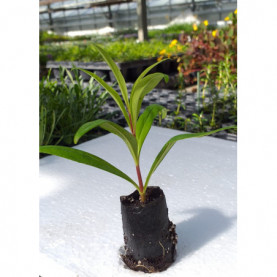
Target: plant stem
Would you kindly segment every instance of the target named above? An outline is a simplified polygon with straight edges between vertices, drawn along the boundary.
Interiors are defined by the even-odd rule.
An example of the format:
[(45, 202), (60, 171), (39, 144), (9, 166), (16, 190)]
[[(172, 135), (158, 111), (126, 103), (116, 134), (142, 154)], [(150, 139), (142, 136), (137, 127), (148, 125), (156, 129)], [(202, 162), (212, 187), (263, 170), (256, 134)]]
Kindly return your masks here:
[(132, 131), (133, 136), (136, 136), (134, 128), (132, 122), (132, 120), (130, 112), (128, 110), (128, 113), (130, 121), (131, 133)]
[[(143, 183), (142, 179), (141, 174), (139, 163), (138, 164), (137, 166), (136, 164), (136, 170), (138, 178), (139, 185), (140, 201), (140, 202), (144, 203), (145, 201), (145, 193), (143, 192), (144, 186), (143, 188)], [(133, 124), (132, 123), (132, 119), (131, 114), (128, 110), (128, 115), (129, 115), (131, 131), (134, 137), (136, 137), (136, 135)]]
[(145, 202), (145, 193), (143, 193), (143, 182), (142, 180), (140, 168), (139, 163), (137, 166), (136, 164), (136, 168), (138, 179), (139, 184), (140, 196), (140, 200), (142, 203)]

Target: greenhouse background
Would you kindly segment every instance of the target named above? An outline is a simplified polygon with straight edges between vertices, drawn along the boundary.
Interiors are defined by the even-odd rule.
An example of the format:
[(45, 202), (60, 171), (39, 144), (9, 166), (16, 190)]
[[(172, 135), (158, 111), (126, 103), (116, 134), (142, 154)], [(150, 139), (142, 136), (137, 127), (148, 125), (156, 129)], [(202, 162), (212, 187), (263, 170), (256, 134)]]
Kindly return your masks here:
[[(117, 90), (119, 89), (116, 77), (95, 47), (95, 43), (103, 47), (116, 63), (125, 79), (129, 94), (138, 76), (148, 67), (159, 62), (149, 73), (159, 72), (167, 75), (168, 79), (160, 80), (145, 97), (142, 103), (142, 110), (150, 104), (160, 104), (168, 111), (165, 119), (157, 118), (153, 121), (155, 125), (184, 131), (195, 132), (209, 131), (237, 124), (237, 16), (236, 1), (207, 1), (147, 0), (128, 1), (114, 0), (104, 1), (100, 0), (94, 1), (77, 0), (73, 1), (43, 0), (40, 4), (40, 134), (40, 145), (57, 144), (73, 146), (73, 135), (82, 124), (89, 120), (108, 119), (123, 127), (127, 127), (124, 116), (115, 104), (111, 96), (95, 81), (90, 80), (91, 76), (79, 68), (99, 76)], [(236, 129), (230, 129), (213, 135), (223, 138), (236, 141)], [(83, 139), (88, 140), (106, 133), (93, 130)]]
[[(40, 30), (51, 30), (60, 33), (69, 33), (75, 31), (83, 31), (100, 29), (108, 26), (112, 28), (119, 29), (133, 28), (137, 27), (137, 2), (128, 0), (96, 0), (92, 1), (84, 0), (40, 0)], [(152, 0), (146, 1), (147, 17), (147, 25), (152, 27), (162, 25), (166, 25), (172, 23), (178, 23), (185, 19), (189, 20), (189, 15), (196, 15), (200, 20), (209, 20), (210, 24), (216, 25), (218, 21), (223, 21), (228, 14), (236, 9), (237, 1), (231, 0)]]

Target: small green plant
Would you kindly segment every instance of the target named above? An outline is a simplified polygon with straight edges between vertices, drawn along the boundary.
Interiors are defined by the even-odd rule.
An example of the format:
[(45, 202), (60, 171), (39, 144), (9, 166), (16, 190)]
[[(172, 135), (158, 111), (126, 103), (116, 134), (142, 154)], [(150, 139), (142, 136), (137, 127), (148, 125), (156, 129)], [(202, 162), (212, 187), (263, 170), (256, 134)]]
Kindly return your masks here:
[[(84, 87), (83, 81), (76, 68), (73, 68), (73, 76), (75, 77), (75, 81), (74, 81), (71, 73), (63, 67), (60, 67), (59, 71), (60, 75), (60, 82), (50, 80), (51, 69), (48, 73), (48, 76), (40, 81), (39, 87), (40, 115), (40, 123), (39, 127), (40, 133), (40, 145), (59, 144), (66, 145), (68, 146), (73, 144), (74, 135), (81, 125), (90, 120), (98, 119), (101, 115), (101, 109), (108, 96), (107, 92), (101, 92), (99, 84), (95, 82), (92, 78), (86, 87)], [(66, 71), (68, 76), (64, 77), (64, 76)], [(90, 139), (93, 136), (89, 136)]]
[(186, 97), (186, 90), (182, 90), (184, 91), (178, 91), (178, 94), (176, 98), (176, 102), (177, 106), (175, 111), (172, 112), (177, 116), (178, 115), (179, 115), (181, 108), (184, 110), (186, 110), (186, 108), (184, 104), (182, 103), (185, 103), (184, 100)]
[(203, 111), (198, 115), (197, 113), (193, 113), (192, 116), (196, 121), (198, 124), (200, 131), (204, 131), (204, 125), (206, 124), (207, 120), (203, 115)]
[(40, 153), (52, 154), (101, 169), (118, 176), (130, 182), (138, 191), (140, 195), (140, 200), (143, 204), (146, 199), (146, 191), (150, 178), (167, 154), (177, 141), (195, 137), (202, 137), (226, 129), (235, 128), (231, 126), (204, 133), (196, 133), (182, 134), (172, 137), (163, 147), (155, 159), (143, 184), (140, 167), (140, 155), (143, 144), (154, 120), (161, 112), (165, 111), (164, 107), (156, 104), (152, 104), (145, 108), (144, 112), (140, 116), (140, 111), (143, 99), (145, 95), (155, 88), (158, 83), (163, 79), (168, 82), (168, 76), (161, 73), (157, 73), (147, 74), (150, 70), (161, 62), (160, 61), (150, 66), (142, 72), (133, 85), (130, 95), (128, 93), (125, 81), (119, 69), (106, 51), (95, 44), (95, 47), (101, 54), (113, 72), (117, 80), (121, 92), (121, 96), (117, 92), (98, 76), (86, 70), (80, 69), (91, 76), (105, 88), (118, 105), (124, 116), (131, 132), (116, 124), (107, 120), (100, 119), (86, 123), (79, 128), (74, 137), (74, 142), (77, 143), (80, 138), (89, 131), (96, 127), (100, 127), (120, 137), (126, 144), (134, 160), (138, 180), (138, 184), (128, 176), (117, 168), (101, 158), (89, 153), (80, 150), (62, 146), (40, 146)]

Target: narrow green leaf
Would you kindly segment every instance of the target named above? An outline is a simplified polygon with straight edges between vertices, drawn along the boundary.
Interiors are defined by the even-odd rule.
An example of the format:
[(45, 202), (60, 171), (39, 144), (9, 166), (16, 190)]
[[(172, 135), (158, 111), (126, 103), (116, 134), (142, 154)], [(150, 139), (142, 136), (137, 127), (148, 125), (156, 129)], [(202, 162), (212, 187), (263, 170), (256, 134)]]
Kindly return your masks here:
[(46, 115), (47, 110), (46, 109), (42, 104), (40, 112), (40, 116), (39, 133), (39, 137), (40, 145), (42, 145), (45, 139), (46, 127), (47, 120)]
[(93, 45), (100, 53), (111, 69), (117, 81), (119, 86), (122, 93), (122, 96), (129, 111), (130, 107), (129, 104), (128, 93), (125, 81), (123, 76), (120, 70), (110, 56), (106, 51), (96, 44), (93, 44)]
[(126, 180), (134, 185), (137, 190), (139, 190), (138, 186), (131, 178), (108, 162), (96, 156), (81, 150), (63, 146), (40, 146), (40, 153), (42, 153), (54, 155), (71, 160), (77, 162), (92, 166), (113, 174), (118, 176)]
[(137, 150), (137, 142), (135, 137), (129, 132), (122, 127), (115, 123), (105, 120), (100, 119), (90, 122), (88, 122), (84, 124), (79, 128), (74, 137), (74, 143), (77, 143), (80, 138), (81, 137), (86, 133), (96, 127), (100, 127), (118, 136), (125, 142), (131, 153), (133, 157), (136, 164), (138, 163)]
[(148, 75), (142, 79), (138, 82), (135, 90), (130, 100), (131, 110), (133, 123), (133, 127), (136, 128), (136, 124), (139, 113), (144, 96), (155, 88), (160, 81), (164, 78), (167, 83), (168, 79), (168, 76), (162, 73), (154, 73)]
[(77, 68), (92, 77), (101, 85), (103, 86), (115, 101), (119, 107), (123, 114), (126, 120), (129, 127), (131, 126), (130, 124), (130, 120), (128, 114), (124, 105), (119, 94), (101, 78), (95, 74), (89, 71), (79, 68)]
[(58, 117), (56, 121), (56, 125), (62, 117), (65, 112), (66, 112), (67, 108), (64, 108), (60, 115)]
[(68, 77), (69, 75), (69, 77), (71, 81), (73, 85), (74, 83), (74, 81), (72, 75), (68, 69), (66, 68), (64, 69), (66, 70)]
[(221, 131), (229, 129), (236, 128), (236, 126), (230, 126), (226, 127), (215, 130), (209, 132), (195, 133), (181, 134), (173, 137), (166, 143), (158, 154), (156, 158), (153, 163), (151, 168), (146, 179), (146, 181), (144, 187), (144, 191), (146, 191), (149, 180), (152, 175), (156, 169), (162, 161), (169, 151), (174, 145), (178, 140), (180, 140), (197, 137), (201, 137), (205, 136)]
[(159, 61), (145, 69), (140, 75), (135, 82), (132, 88), (131, 95), (132, 97), (133, 92), (135, 89), (140, 80), (146, 75), (149, 71), (160, 63), (166, 60), (167, 60), (169, 59), (164, 59), (160, 61)]
[(56, 118), (55, 111), (52, 111), (52, 122), (50, 130), (47, 141), (46, 141), (45, 145), (49, 144), (49, 142), (52, 137), (53, 132), (55, 128), (56, 122)]
[(146, 137), (150, 129), (155, 118), (158, 114), (164, 110), (167, 111), (165, 110), (167, 109), (162, 106), (157, 104), (152, 104), (154, 105), (149, 105), (140, 116), (137, 123), (136, 128), (136, 135), (138, 143), (138, 155), (139, 155), (143, 144)]

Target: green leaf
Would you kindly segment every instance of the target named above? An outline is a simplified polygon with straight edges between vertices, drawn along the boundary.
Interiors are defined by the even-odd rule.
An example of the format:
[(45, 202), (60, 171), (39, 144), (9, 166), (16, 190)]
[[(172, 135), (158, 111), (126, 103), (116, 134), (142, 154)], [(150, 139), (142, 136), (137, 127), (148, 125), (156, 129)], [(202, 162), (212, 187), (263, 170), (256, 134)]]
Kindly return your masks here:
[(54, 155), (71, 160), (77, 162), (92, 166), (113, 174), (118, 176), (126, 180), (131, 183), (135, 186), (138, 191), (139, 189), (138, 185), (131, 179), (131, 178), (121, 171), (106, 161), (96, 156), (81, 150), (63, 146), (40, 146), (40, 153), (42, 153)]
[(130, 124), (130, 120), (128, 114), (124, 105), (119, 94), (101, 78), (95, 74), (89, 71), (79, 68), (77, 68), (92, 77), (99, 83), (103, 86), (115, 101), (119, 107), (123, 114), (127, 122), (129, 127), (131, 126)]
[(226, 127), (215, 130), (209, 132), (195, 133), (181, 134), (173, 137), (166, 143), (158, 154), (156, 158), (153, 163), (151, 168), (146, 179), (146, 181), (144, 187), (144, 191), (146, 191), (149, 180), (152, 175), (162, 161), (169, 151), (178, 140), (180, 140), (197, 137), (201, 137), (209, 135), (220, 131), (229, 129), (236, 128), (236, 126), (230, 126)]
[(152, 104), (154, 105), (149, 105), (140, 116), (137, 123), (136, 128), (136, 135), (138, 143), (138, 155), (139, 155), (143, 144), (146, 137), (150, 129), (155, 118), (159, 113), (165, 111), (166, 113), (166, 108), (163, 107), (163, 106), (156, 104)]
[(73, 85), (74, 83), (74, 81), (72, 75), (68, 69), (66, 68), (65, 67), (66, 72), (70, 79), (72, 83)]
[(115, 123), (105, 120), (100, 119), (90, 122), (88, 122), (84, 124), (79, 128), (74, 137), (74, 143), (76, 144), (80, 138), (81, 137), (86, 133), (96, 127), (100, 127), (118, 136), (125, 142), (131, 153), (133, 157), (136, 164), (138, 164), (137, 149), (137, 142), (135, 137), (129, 132), (122, 127)]
[(46, 145), (50, 143), (49, 142), (52, 137), (53, 132), (55, 128), (56, 122), (56, 116), (54, 111), (52, 111), (52, 122), (50, 130), (47, 141), (45, 143)]
[(228, 33), (228, 36), (231, 37), (233, 36), (233, 29), (231, 28)]
[(39, 121), (40, 119), (39, 128), (39, 138), (40, 144), (38, 145), (42, 145), (44, 141), (45, 137), (47, 123), (47, 119), (46, 115), (47, 111), (45, 107), (42, 104), (40, 111), (40, 117)]
[(168, 76), (162, 73), (154, 73), (148, 75), (142, 79), (137, 83), (136, 88), (133, 92), (133, 94), (130, 99), (131, 111), (132, 115), (133, 127), (136, 128), (136, 124), (139, 113), (144, 96), (155, 88), (160, 81), (164, 78), (167, 83), (168, 79)]
[(160, 112), (159, 113), (159, 117), (160, 115), (162, 119), (165, 119), (167, 115), (167, 111), (169, 111), (165, 108)]
[(160, 61), (159, 61), (145, 69), (140, 75), (135, 82), (132, 88), (131, 95), (132, 98), (133, 92), (135, 89), (137, 85), (140, 81), (149, 71), (160, 63), (166, 60), (167, 60), (169, 59), (164, 59)]
[(93, 44), (93, 45), (100, 53), (111, 69), (117, 81), (119, 86), (122, 93), (122, 96), (129, 111), (130, 108), (129, 104), (128, 93), (125, 81), (120, 70), (112, 59), (106, 51), (96, 44)]

